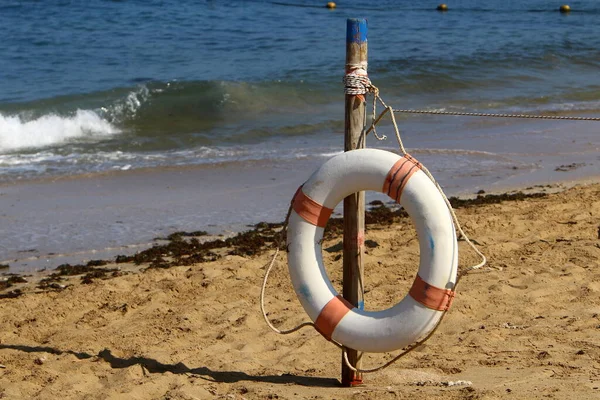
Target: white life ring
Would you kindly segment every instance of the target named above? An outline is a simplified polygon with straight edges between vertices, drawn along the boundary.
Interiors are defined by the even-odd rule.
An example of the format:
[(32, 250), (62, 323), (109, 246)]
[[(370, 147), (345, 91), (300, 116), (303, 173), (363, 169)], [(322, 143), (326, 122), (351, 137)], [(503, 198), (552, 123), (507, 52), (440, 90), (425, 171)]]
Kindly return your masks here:
[[(449, 210), (435, 185), (420, 168), (420, 164), (409, 155), (403, 157), (387, 151), (372, 149), (362, 149), (343, 153), (328, 160), (301, 186), (294, 197), (287, 233), (288, 265), (292, 283), (300, 302), (320, 333), (329, 340), (333, 340), (355, 350), (369, 352), (385, 352), (400, 349), (419, 340), (430, 333), (453, 300), (457, 273), (458, 248), (454, 226)], [(331, 284), (324, 267), (321, 249), (321, 241), (326, 223), (336, 205), (349, 194), (366, 190), (381, 191), (400, 203), (407, 211), (415, 225), (420, 247), (420, 262), (417, 277), (408, 295), (397, 304), (385, 310), (373, 312), (354, 307), (340, 296)]]

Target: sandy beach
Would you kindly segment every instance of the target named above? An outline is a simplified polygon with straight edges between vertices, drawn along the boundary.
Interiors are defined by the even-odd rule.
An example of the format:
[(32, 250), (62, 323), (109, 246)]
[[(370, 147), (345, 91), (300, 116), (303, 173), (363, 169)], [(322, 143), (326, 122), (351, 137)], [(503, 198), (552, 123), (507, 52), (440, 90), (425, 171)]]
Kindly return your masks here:
[[(531, 188), (541, 196), (482, 196), (455, 209), (464, 229), (490, 259), (487, 266), (462, 278), (455, 303), (435, 335), (424, 345), (385, 370), (365, 376), (364, 386), (340, 388), (340, 351), (310, 327), (285, 337), (274, 334), (266, 325), (259, 309), (259, 295), (265, 268), (273, 252), (272, 229), (263, 225), (254, 233), (209, 249), (197, 248), (195, 255), (123, 260), (119, 263), (90, 265), (87, 271), (66, 270), (38, 288), (40, 276), (26, 278), (28, 283), (5, 284), (0, 302), (0, 398), (13, 399), (243, 399), (263, 398), (360, 399), (534, 399), (551, 398), (595, 399), (600, 397), (600, 184), (586, 184), (546, 194), (558, 188)], [(368, 226), (368, 245), (365, 270), (365, 309), (385, 309), (403, 298), (412, 282), (418, 263), (418, 243), (409, 219), (391, 213)], [(267, 289), (266, 304), (271, 319), (281, 328), (289, 328), (307, 319), (289, 283), (285, 257), (280, 257)], [(341, 235), (333, 228), (322, 246), (333, 284), (341, 288)], [(364, 357), (364, 367), (372, 367), (392, 358), (390, 354), (369, 354)], [(460, 266), (478, 262), (476, 255), (461, 241)], [(171, 243), (190, 243), (194, 240), (184, 235), (172, 238)]]
[[(600, 399), (600, 110), (598, 1), (577, 1), (570, 13), (544, 1), (460, 1), (440, 13), (435, 3), (388, 0), (345, 0), (334, 8), (308, 1), (166, 1), (0, 2), (0, 35), (3, 39), (0, 86), (0, 399), (150, 399), (154, 400), (225, 399)], [(364, 376), (364, 383), (347, 389), (340, 385), (342, 352), (311, 327), (283, 336), (270, 330), (261, 311), (261, 287), (294, 192), (323, 162), (340, 153), (351, 121), (369, 124), (387, 107), (388, 112), (366, 139), (366, 147), (410, 154), (429, 169), (451, 200), (463, 228), (488, 259), (488, 264), (462, 277), (452, 306), (430, 340), (386, 369)], [(406, 297), (419, 266), (419, 241), (409, 217), (381, 193), (368, 192), (364, 300), (366, 310), (386, 310)], [(309, 320), (291, 285), (284, 250), (269, 279), (264, 303), (273, 324), (284, 331)], [(340, 293), (342, 285), (342, 233), (339, 206), (334, 209), (321, 247), (329, 278)], [(363, 92), (345, 74), (367, 68), (371, 85), (384, 101), (372, 104), (368, 95), (366, 119), (346, 116), (348, 93)], [(460, 269), (479, 263), (478, 255), (462, 240), (458, 242)], [(362, 367), (368, 369), (393, 360), (395, 354), (364, 354)], [(430, 248), (440, 248), (437, 238), (429, 239)], [(365, 31), (351, 28), (358, 18)], [(359, 46), (360, 60), (349, 57)]]

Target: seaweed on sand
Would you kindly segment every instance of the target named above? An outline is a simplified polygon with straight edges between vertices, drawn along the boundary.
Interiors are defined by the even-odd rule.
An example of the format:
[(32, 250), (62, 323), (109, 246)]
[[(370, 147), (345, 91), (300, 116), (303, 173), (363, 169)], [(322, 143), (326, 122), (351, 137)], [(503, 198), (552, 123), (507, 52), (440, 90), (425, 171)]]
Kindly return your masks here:
[[(277, 240), (277, 235), (283, 224), (270, 224), (262, 222), (255, 226), (253, 230), (239, 233), (233, 237), (225, 239), (218, 239), (202, 242), (197, 239), (196, 235), (205, 235), (204, 230), (190, 233), (184, 232), (177, 232), (167, 237), (168, 243), (154, 246), (131, 256), (118, 255), (115, 261), (119, 263), (131, 262), (137, 265), (148, 264), (150, 268), (168, 268), (174, 266), (183, 266), (218, 260), (224, 253), (229, 255), (252, 256), (259, 254)], [(230, 249), (226, 252), (216, 250), (219, 249)]]
[(453, 208), (459, 208), (489, 204), (498, 204), (505, 201), (521, 201), (527, 199), (543, 198), (549, 196), (545, 193), (532, 193), (528, 194), (521, 192), (516, 192), (516, 193), (490, 194), (484, 196), (479, 194), (476, 198), (470, 199), (462, 199), (455, 197), (448, 198)]
[(95, 278), (107, 279), (110, 272), (114, 276), (119, 274), (119, 270), (115, 268), (98, 268), (98, 266), (107, 265), (109, 262), (105, 260), (92, 260), (85, 264), (80, 264), (72, 265), (67, 263), (59, 265), (55, 270), (55, 271), (45, 278), (41, 279), (37, 287), (41, 289), (55, 289), (62, 290), (67, 286), (59, 284), (59, 282), (64, 281), (65, 276), (85, 275), (81, 279), (83, 283), (91, 283)]

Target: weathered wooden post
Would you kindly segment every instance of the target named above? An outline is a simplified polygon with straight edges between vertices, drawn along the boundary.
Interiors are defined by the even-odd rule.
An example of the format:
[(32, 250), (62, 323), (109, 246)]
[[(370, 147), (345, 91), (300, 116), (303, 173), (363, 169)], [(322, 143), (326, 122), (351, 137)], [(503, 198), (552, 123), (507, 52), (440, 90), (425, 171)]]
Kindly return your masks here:
[[(356, 307), (363, 308), (363, 294), (362, 290), (363, 274), (364, 223), (365, 207), (364, 191), (345, 197), (343, 211), (344, 221), (343, 258), (343, 297)], [(367, 19), (347, 19), (346, 61), (346, 73), (366, 74), (367, 66)], [(364, 146), (364, 142), (360, 138), (365, 125), (366, 105), (364, 96), (345, 94), (345, 151), (353, 150)], [(362, 383), (362, 375), (351, 370), (342, 359), (342, 386), (353, 386)], [(360, 353), (353, 349), (346, 349), (350, 364), (356, 368), (360, 366)]]

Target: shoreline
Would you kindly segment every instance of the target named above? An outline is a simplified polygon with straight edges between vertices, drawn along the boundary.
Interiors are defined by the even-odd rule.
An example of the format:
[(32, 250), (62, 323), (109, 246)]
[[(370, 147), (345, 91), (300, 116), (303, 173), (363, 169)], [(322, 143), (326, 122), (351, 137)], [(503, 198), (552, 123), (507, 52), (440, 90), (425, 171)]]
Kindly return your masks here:
[[(0, 203), (6, 212), (0, 216), (5, 235), (0, 247), (0, 263), (10, 264), (12, 272), (20, 273), (54, 268), (64, 263), (79, 264), (90, 260), (123, 254), (128, 255), (153, 244), (155, 237), (163, 237), (177, 231), (207, 230), (209, 234), (231, 236), (261, 221), (276, 222), (283, 220), (293, 193), (326, 158), (315, 158), (280, 164), (267, 161), (219, 165), (207, 165), (133, 169), (29, 181), (0, 185)], [(481, 190), (491, 193), (502, 193), (524, 188), (548, 185), (570, 186), (579, 182), (592, 181), (598, 174), (593, 165), (568, 168), (564, 171), (553, 171), (561, 166), (570, 167), (565, 162), (572, 162), (570, 156), (557, 165), (536, 170), (515, 170), (515, 176), (486, 185), (476, 184), (482, 177), (476, 177), (469, 187), (463, 176), (454, 181), (444, 174), (434, 174), (450, 196), (471, 197)], [(388, 201), (383, 195), (369, 192), (368, 199)]]
[[(206, 231), (187, 232), (183, 231), (172, 232), (164, 237), (156, 237), (150, 243), (115, 247), (106, 258), (101, 257), (102, 252), (92, 252), (99, 257), (82, 262), (68, 262), (71, 255), (55, 254), (48, 258), (66, 261), (54, 268), (45, 268), (32, 271), (13, 272), (8, 263), (0, 263), (0, 299), (18, 297), (27, 293), (36, 293), (42, 291), (61, 291), (72, 285), (82, 282), (88, 284), (95, 279), (107, 279), (131, 273), (143, 273), (146, 269), (159, 268), (170, 268), (179, 266), (218, 260), (221, 256), (241, 254), (255, 256), (269, 250), (266, 243), (271, 243), (270, 251), (275, 249), (272, 244), (284, 222), (272, 222), (262, 221), (252, 225), (245, 225), (247, 229), (227, 234), (210, 234)], [(571, 189), (592, 186), (600, 186), (598, 181), (591, 178), (589, 180), (559, 184), (536, 185), (521, 189), (488, 193), (483, 190), (470, 196), (448, 196), (449, 201), (454, 209), (477, 207), (504, 202), (519, 201), (561, 193)], [(368, 222), (367, 231), (371, 227), (398, 221), (399, 216), (406, 218), (401, 208), (391, 200), (385, 203), (379, 200), (375, 200), (367, 204), (366, 217)], [(339, 212), (333, 214), (326, 230), (326, 235), (341, 235), (342, 219)], [(93, 254), (88, 251), (81, 254)], [(213, 253), (213, 249), (221, 249)]]
[[(20, 274), (53, 269), (62, 264), (81, 264), (92, 260), (113, 258), (120, 254), (129, 255), (153, 246), (157, 237), (165, 237), (177, 231), (206, 230), (210, 235), (230, 237), (260, 222), (274, 223), (283, 220), (293, 193), (321, 163), (313, 160), (286, 166), (278, 166), (253, 163), (243, 170), (232, 166), (193, 166), (154, 168), (83, 175), (5, 185), (0, 185), (0, 201), (10, 212), (0, 216), (6, 236), (0, 246), (0, 264), (10, 264), (10, 272)], [(470, 190), (447, 191), (448, 196), (472, 198), (481, 190), (493, 194), (509, 193), (518, 191), (533, 192), (537, 191), (552, 192), (595, 181), (595, 175), (578, 176), (576, 169), (557, 174), (554, 180), (543, 182), (520, 179)], [(379, 193), (369, 192), (367, 201), (378, 200), (391, 203), (390, 199)], [(341, 214), (341, 206), (337, 206), (333, 216)], [(298, 174), (297, 169), (310, 172)], [(236, 208), (245, 203), (244, 209)]]

